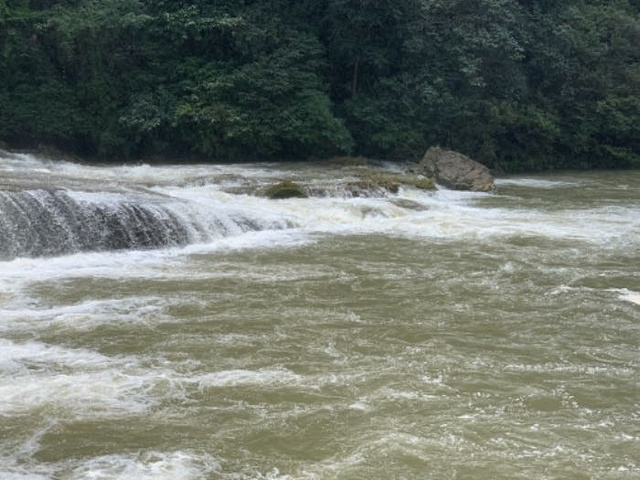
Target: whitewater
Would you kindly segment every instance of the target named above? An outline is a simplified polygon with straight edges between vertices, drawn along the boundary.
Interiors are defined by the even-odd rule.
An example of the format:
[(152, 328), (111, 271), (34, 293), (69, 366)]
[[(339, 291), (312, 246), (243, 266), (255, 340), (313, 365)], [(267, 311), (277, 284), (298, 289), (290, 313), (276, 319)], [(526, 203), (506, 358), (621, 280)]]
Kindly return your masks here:
[[(527, 479), (635, 479), (640, 471), (640, 172), (570, 172), (498, 178), (496, 193), (424, 191), (405, 186), (396, 194), (353, 195), (344, 185), (358, 176), (359, 168), (308, 162), (207, 165), (94, 165), (57, 161), (30, 154), (0, 152), (0, 479), (384, 479), (388, 478)], [(305, 199), (268, 200), (260, 192), (283, 178), (299, 182), (315, 195)], [(398, 165), (379, 163), (366, 168), (399, 171)]]

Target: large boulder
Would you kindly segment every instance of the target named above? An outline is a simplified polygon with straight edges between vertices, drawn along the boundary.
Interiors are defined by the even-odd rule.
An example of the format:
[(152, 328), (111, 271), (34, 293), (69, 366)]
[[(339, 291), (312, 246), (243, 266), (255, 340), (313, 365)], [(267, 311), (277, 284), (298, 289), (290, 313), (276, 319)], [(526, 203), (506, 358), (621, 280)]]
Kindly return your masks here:
[(491, 191), (495, 189), (495, 185), (494, 180), (487, 167), (457, 152), (442, 149), (438, 147), (433, 147), (428, 150), (416, 169), (418, 173), (435, 179), (437, 183), (447, 188), (458, 190), (485, 191)]

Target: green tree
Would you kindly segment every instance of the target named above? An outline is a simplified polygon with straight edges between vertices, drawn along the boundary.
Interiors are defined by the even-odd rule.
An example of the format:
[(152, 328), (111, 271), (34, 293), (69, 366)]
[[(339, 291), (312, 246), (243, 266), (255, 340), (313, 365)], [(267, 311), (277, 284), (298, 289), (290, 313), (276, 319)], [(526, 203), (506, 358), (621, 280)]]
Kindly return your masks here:
[(195, 155), (219, 159), (307, 157), (349, 152), (387, 158), (417, 158), (431, 145), (458, 149), (497, 169), (510, 170), (579, 167), (627, 167), (639, 165), (640, 15), (636, 0), (567, 0), (295, 0), (182, 0), (0, 0), (0, 140), (19, 146), (50, 144), (87, 155), (134, 158), (149, 155)]

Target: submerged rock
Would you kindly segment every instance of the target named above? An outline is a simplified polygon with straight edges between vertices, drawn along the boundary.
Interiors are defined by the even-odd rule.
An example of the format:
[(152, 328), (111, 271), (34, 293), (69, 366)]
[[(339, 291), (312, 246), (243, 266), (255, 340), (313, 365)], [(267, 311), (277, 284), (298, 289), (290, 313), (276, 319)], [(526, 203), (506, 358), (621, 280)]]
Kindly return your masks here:
[(433, 178), (421, 176), (403, 174), (396, 177), (397, 181), (404, 185), (411, 186), (418, 189), (422, 190), (433, 191), (438, 189), (435, 183)]
[(319, 181), (311, 179), (303, 180), (298, 183), (289, 180), (285, 180), (268, 187), (258, 187), (254, 185), (241, 185), (223, 188), (225, 192), (241, 194), (258, 195), (274, 199), (319, 197), (326, 198), (331, 197), (354, 198), (385, 198), (399, 193), (402, 187), (409, 187), (429, 191), (437, 189), (433, 179), (414, 174), (391, 172), (377, 169), (359, 168), (358, 171), (338, 172), (335, 179), (326, 178)]
[(429, 207), (425, 205), (415, 201), (407, 199), (403, 199), (399, 198), (400, 199), (395, 199), (391, 200), (391, 203), (401, 208), (410, 210), (421, 211), (425, 211), (429, 209)]
[(307, 198), (308, 196), (301, 186), (295, 183), (290, 180), (285, 180), (268, 188), (265, 192), (265, 196), (271, 199), (303, 198)]
[(409, 186), (423, 190), (436, 190), (437, 188), (432, 178), (426, 178), (422, 176), (381, 172), (368, 172), (360, 177), (358, 180), (348, 183), (346, 186), (353, 196), (362, 196), (366, 197), (373, 196), (384, 196), (385, 192), (394, 194), (398, 193), (401, 186)]
[(494, 180), (487, 167), (457, 152), (442, 149), (438, 147), (432, 147), (426, 153), (423, 159), (419, 164), (417, 168), (417, 172), (429, 177), (435, 178), (436, 182), (448, 188), (456, 190), (487, 191), (491, 191), (495, 189), (495, 185)]
[(383, 196), (387, 193), (398, 193), (400, 186), (400, 182), (392, 175), (388, 175), (381, 173), (369, 172), (363, 175), (357, 180), (349, 182), (345, 185), (346, 190), (350, 192), (352, 196), (359, 197)]

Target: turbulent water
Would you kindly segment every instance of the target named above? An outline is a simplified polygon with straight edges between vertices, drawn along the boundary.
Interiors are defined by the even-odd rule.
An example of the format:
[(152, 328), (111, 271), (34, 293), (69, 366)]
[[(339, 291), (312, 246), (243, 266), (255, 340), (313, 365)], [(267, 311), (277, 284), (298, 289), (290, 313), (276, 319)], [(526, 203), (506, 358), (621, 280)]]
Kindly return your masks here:
[[(640, 467), (640, 172), (573, 173), (500, 179), (495, 194), (403, 189), (396, 195), (353, 198), (341, 187), (353, 171), (309, 164), (272, 165), (95, 167), (4, 153), (0, 157), (0, 479), (639, 479)], [(252, 194), (281, 178), (293, 178), (324, 194), (315, 198), (271, 201)]]

